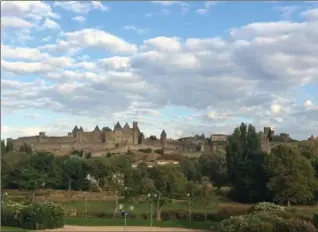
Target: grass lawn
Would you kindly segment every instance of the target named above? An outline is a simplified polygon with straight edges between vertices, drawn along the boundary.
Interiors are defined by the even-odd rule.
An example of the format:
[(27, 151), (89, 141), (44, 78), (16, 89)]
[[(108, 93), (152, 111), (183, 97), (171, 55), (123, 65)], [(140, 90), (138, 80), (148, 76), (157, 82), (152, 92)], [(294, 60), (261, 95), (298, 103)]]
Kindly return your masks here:
[[(124, 224), (124, 219), (112, 219), (90, 218), (65, 218), (65, 225), (91, 226), (123, 226)], [(153, 220), (153, 226), (156, 227), (176, 227), (181, 228), (202, 229), (207, 229), (212, 228), (210, 227), (216, 223), (210, 222), (201, 222), (179, 221), (159, 221)], [(150, 220), (141, 220), (127, 219), (127, 226), (150, 226)]]
[(1, 227), (1, 232), (27, 232), (27, 230), (25, 229), (13, 227), (1, 226), (0, 229)]
[[(113, 211), (115, 206), (114, 202), (110, 201), (87, 201), (87, 211), (88, 213), (93, 212), (97, 212), (112, 213)], [(188, 201), (182, 201), (174, 200), (174, 201), (167, 203), (162, 207), (162, 211), (177, 211), (182, 210), (187, 211), (188, 209)], [(150, 211), (150, 203), (148, 202), (137, 202), (131, 205), (135, 206), (134, 207), (134, 212), (137, 213), (149, 213)], [(63, 202), (63, 206), (65, 207), (69, 207), (75, 209), (80, 212), (84, 212), (85, 210), (85, 202), (83, 201), (70, 201), (68, 202)], [(194, 202), (191, 207), (191, 211), (196, 212), (201, 212), (204, 207), (203, 205), (198, 202)], [(215, 205), (211, 204), (211, 208), (210, 206), (207, 211), (214, 212), (219, 208)], [(153, 211), (155, 211), (155, 203), (153, 206)]]

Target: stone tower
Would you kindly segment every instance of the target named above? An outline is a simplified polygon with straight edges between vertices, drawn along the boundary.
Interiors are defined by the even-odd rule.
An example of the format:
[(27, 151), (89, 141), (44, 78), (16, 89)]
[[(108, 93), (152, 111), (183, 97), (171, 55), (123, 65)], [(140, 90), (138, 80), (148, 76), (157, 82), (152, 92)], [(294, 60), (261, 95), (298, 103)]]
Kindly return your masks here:
[(133, 144), (138, 144), (139, 140), (139, 133), (138, 122), (134, 121), (133, 124)]
[(160, 139), (162, 147), (165, 148), (166, 147), (166, 143), (167, 135), (165, 131), (166, 130), (163, 130), (160, 136)]

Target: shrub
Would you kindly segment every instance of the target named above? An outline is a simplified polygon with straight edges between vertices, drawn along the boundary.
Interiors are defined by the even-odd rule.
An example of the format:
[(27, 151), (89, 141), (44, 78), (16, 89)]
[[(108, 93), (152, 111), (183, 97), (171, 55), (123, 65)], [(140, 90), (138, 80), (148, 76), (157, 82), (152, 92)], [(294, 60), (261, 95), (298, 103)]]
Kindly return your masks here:
[(259, 202), (261, 203), (254, 204), (249, 210), (250, 213), (254, 212), (265, 211), (270, 211), (275, 210), (280, 211), (278, 210), (283, 211), (286, 209), (283, 207), (270, 202)]
[(18, 227), (28, 229), (49, 229), (63, 227), (64, 225), (64, 214), (62, 208), (52, 203), (48, 202), (40, 204), (36, 203), (26, 204), (8, 201), (3, 204), (2, 209), (2, 214), (1, 221), (3, 226), (7, 226)]
[(154, 152), (161, 155), (164, 154), (164, 150), (162, 149), (157, 149), (155, 150), (154, 151)]
[(151, 153), (153, 150), (150, 148), (146, 148), (144, 149), (139, 149), (138, 151), (145, 153)]
[(16, 214), (16, 210), (12, 208), (10, 208), (6, 206), (2, 206), (1, 209), (1, 224), (2, 226), (19, 227), (20, 223), (19, 224), (19, 219)]
[(279, 232), (316, 232), (316, 228), (315, 227), (311, 222), (295, 218), (291, 219), (290, 219), (276, 225), (276, 231)]
[(64, 213), (62, 208), (50, 202), (46, 202), (44, 203), (33, 203), (27, 206), (21, 210), (20, 215), (21, 228), (32, 229), (46, 229), (59, 228), (64, 226)]
[(317, 229), (318, 231), (318, 213), (315, 213), (313, 217), (313, 223)]

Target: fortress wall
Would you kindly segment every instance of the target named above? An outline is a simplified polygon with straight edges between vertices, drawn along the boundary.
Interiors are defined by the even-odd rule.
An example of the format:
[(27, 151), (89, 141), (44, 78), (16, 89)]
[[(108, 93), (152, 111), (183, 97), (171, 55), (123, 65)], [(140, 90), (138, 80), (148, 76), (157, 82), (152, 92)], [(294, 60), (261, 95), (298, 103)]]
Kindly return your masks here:
[[(98, 140), (97, 141), (100, 141), (100, 134), (98, 131), (97, 133), (95, 132), (84, 132), (80, 133), (77, 133), (77, 136), (79, 136), (79, 138), (78, 142), (83, 143), (92, 142), (96, 141), (97, 137), (98, 137)], [(98, 135), (96, 134), (98, 133)]]
[(59, 143), (55, 144), (49, 143), (37, 143), (33, 144), (33, 149), (38, 151), (43, 150), (61, 150), (61, 144)]
[(66, 151), (70, 151), (75, 149), (76, 145), (75, 143), (62, 143), (61, 146), (61, 150)]
[(162, 144), (161, 146), (161, 141), (159, 140), (155, 140), (145, 139), (144, 142), (145, 145), (157, 147), (160, 146), (161, 148)]
[(116, 130), (113, 132), (114, 136), (115, 143), (119, 143), (118, 144), (122, 142), (122, 139), (123, 135), (121, 130)]
[(25, 143), (30, 144), (37, 143), (38, 141), (38, 136), (31, 136), (29, 137), (21, 137), (15, 140), (12, 140), (13, 143), (21, 144)]
[(103, 150), (105, 149), (105, 145), (102, 143), (80, 143), (78, 144), (77, 145), (77, 150)]
[(133, 133), (132, 129), (128, 129), (130, 130), (124, 130), (123, 134), (122, 135), (122, 141), (127, 143), (128, 144), (133, 144)]

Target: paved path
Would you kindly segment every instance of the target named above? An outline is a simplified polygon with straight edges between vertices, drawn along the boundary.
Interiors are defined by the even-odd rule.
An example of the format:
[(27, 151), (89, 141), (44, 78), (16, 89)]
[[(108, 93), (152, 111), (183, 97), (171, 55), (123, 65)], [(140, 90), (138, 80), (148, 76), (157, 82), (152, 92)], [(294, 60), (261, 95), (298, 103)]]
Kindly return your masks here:
[[(123, 226), (75, 226), (65, 225), (64, 228), (61, 228), (49, 230), (43, 230), (47, 232), (49, 231), (56, 232), (66, 232), (74, 231), (82, 232), (80, 231), (95, 232), (99, 232), (103, 231), (108, 232), (121, 232), (125, 231)], [(126, 229), (127, 232), (132, 232), (136, 231), (147, 232), (155, 231), (162, 232), (188, 232), (192, 231), (197, 232), (208, 232), (207, 230), (189, 229), (183, 228), (179, 228), (159, 227), (151, 227), (131, 226), (127, 226)]]

